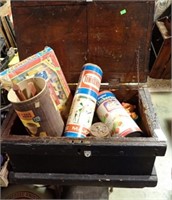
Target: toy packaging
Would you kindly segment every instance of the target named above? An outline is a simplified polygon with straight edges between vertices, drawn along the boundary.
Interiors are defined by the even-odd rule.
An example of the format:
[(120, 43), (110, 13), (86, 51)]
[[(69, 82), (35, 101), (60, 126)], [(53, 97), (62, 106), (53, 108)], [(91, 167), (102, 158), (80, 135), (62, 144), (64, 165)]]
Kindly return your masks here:
[(48, 81), (48, 85), (52, 99), (57, 109), (59, 109), (61, 113), (63, 118), (67, 118), (68, 110), (70, 106), (70, 102), (71, 94), (63, 73), (61, 69), (60, 65), (53, 50), (49, 47), (45, 47), (44, 50), (41, 51), (11, 67), (0, 73), (0, 80), (2, 87), (6, 88), (8, 90), (11, 88), (12, 84), (15, 84), (20, 82), (27, 78), (40, 77), (41, 77)]

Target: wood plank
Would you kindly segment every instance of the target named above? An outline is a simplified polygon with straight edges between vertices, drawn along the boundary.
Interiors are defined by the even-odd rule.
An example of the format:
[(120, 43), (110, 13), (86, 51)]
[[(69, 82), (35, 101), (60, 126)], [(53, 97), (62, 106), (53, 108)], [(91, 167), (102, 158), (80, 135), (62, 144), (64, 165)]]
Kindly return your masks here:
[(10, 172), (9, 175), (9, 179), (10, 183), (25, 184), (25, 183), (30, 184), (49, 184), (70, 185), (79, 185), (96, 186), (117, 187), (137, 188), (150, 187), (155, 187), (157, 183), (157, 177), (155, 169), (153, 169), (152, 173), (150, 176), (146, 175), (132, 175), (128, 176), (128, 175), (109, 175), (87, 174), (72, 174), (40, 173), (18, 173)]
[(153, 31), (152, 47), (154, 48), (155, 52), (154, 51), (156, 58), (151, 64), (152, 64), (151, 69), (149, 76), (153, 78), (162, 79), (171, 79), (171, 66), (169, 63), (169, 62), (171, 59), (171, 28), (170, 24), (171, 20), (165, 18), (161, 20), (163, 21), (156, 21)]
[[(44, 48), (45, 45), (50, 46), (54, 49), (68, 83), (77, 83), (83, 65), (87, 62), (92, 62), (100, 66), (104, 73), (102, 82), (110, 82), (115, 86), (116, 82), (146, 82), (148, 70), (147, 69), (149, 58), (149, 50), (153, 18), (154, 1), (141, 1), (141, 0), (134, 2), (121, 0), (117, 2), (109, 1), (101, 1), (89, 2), (81, 1), (77, 2), (61, 1), (36, 1), (38, 2), (30, 1), (26, 2), (21, 0), (19, 1), (13, 1), (12, 6), (15, 29), (20, 59), (24, 59), (39, 51)], [(125, 9), (126, 13), (121, 15), (120, 12)], [(144, 9), (146, 12), (139, 12)]]

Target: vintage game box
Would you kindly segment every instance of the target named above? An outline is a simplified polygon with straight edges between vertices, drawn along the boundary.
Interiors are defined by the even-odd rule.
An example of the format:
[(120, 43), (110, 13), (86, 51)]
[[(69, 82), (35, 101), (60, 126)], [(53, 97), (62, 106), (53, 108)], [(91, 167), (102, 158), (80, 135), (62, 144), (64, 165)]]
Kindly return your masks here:
[(3, 87), (7, 89), (12, 87), (12, 84), (15, 84), (24, 80), (28, 78), (39, 77), (43, 78), (48, 81), (47, 82), (51, 95), (51, 96), (56, 107), (61, 113), (65, 120), (66, 117), (67, 119), (67, 114), (70, 106), (69, 102), (71, 94), (70, 90), (62, 71), (60, 65), (54, 52), (50, 47), (46, 47), (41, 51), (33, 55), (26, 59), (11, 67), (0, 73), (0, 79), (2, 86)]

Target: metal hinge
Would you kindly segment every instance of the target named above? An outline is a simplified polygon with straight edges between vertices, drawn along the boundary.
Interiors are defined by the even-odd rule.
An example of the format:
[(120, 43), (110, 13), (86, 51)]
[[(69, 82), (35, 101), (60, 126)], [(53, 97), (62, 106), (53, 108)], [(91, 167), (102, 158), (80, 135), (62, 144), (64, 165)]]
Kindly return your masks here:
[[(133, 87), (135, 87), (139, 89), (140, 88), (141, 88), (145, 87), (143, 88), (147, 87), (147, 84), (145, 83), (138, 83), (140, 84), (136, 83), (132, 82), (134, 83), (121, 83), (121, 85), (126, 86), (130, 87), (128, 86)], [(139, 88), (138, 87), (139, 84)]]
[(110, 82), (112, 83), (102, 83), (101, 86), (102, 89), (107, 89), (113, 91), (118, 90), (122, 88), (125, 89), (123, 88), (128, 89), (126, 88), (131, 89), (136, 89), (138, 90), (140, 88), (146, 88), (147, 86), (147, 84), (145, 83), (140, 83), (138, 87), (138, 83), (137, 82), (127, 83), (119, 83), (115, 82), (117, 83), (113, 82), (114, 83)]

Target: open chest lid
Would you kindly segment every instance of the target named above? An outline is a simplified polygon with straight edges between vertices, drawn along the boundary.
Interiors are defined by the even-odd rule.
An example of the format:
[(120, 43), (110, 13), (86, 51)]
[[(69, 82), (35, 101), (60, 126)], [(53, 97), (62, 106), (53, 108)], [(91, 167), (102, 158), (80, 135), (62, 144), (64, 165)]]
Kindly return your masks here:
[[(83, 1), (39, 1), (35, 2), (31, 5), (26, 1), (12, 2), (12, 6), (14, 22), (18, 44), (20, 59), (23, 59), (42, 49), (46, 45), (52, 47), (55, 52), (64, 73), (66, 79), (68, 83), (77, 83), (81, 72), (82, 66), (86, 63), (94, 63), (101, 67), (103, 71), (103, 83), (109, 83), (113, 84), (118, 83), (129, 83), (146, 82), (147, 79), (151, 36), (154, 11), (154, 0), (148, 0), (126, 1), (122, 0), (118, 1), (99, 1), (95, 0), (91, 1), (81, 0)], [(22, 16), (27, 15), (28, 17), (25, 23), (21, 22)], [(19, 13), (16, 9), (20, 9)], [(39, 37), (35, 37), (35, 35), (39, 35)]]

